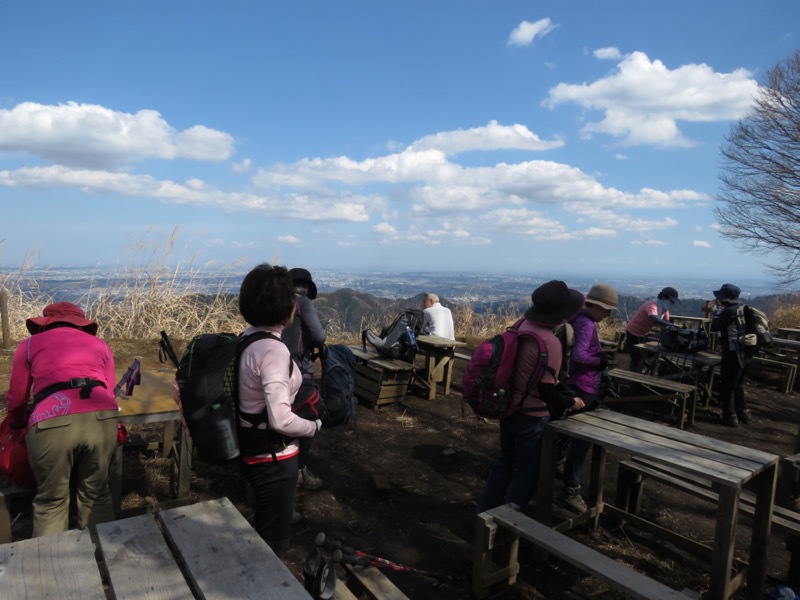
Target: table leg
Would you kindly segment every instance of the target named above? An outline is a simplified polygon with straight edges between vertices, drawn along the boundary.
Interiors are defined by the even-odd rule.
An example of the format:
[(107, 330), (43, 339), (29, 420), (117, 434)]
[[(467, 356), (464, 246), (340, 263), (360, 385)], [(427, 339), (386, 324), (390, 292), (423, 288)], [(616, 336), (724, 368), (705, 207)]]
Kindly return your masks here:
[(444, 385), (444, 396), (449, 398), (454, 358), (454, 351), (449, 351), (443, 359), (445, 361), (443, 373)]
[(123, 445), (118, 444), (116, 447), (113, 460), (109, 470), (109, 479), (108, 483), (111, 496), (113, 509), (115, 513), (121, 510), (121, 495), (123, 464)]
[(712, 600), (726, 600), (733, 595), (731, 576), (735, 544), (740, 490), (739, 486), (719, 486), (718, 510), (715, 535), (714, 540), (715, 550), (712, 556), (708, 598)]
[(178, 477), (177, 496), (179, 500), (183, 500), (188, 499), (190, 495), (191, 467), (192, 443), (190, 438), (186, 433), (185, 428), (181, 427), (180, 445), (178, 459)]
[[(552, 502), (555, 476), (556, 458), (558, 451), (558, 437), (552, 429), (546, 426), (543, 433), (541, 449), (540, 466), (538, 486), (536, 494), (536, 519), (542, 523), (549, 526), (552, 521)], [(533, 549), (533, 560), (543, 562), (547, 557), (547, 552), (539, 547)]]
[(174, 442), (175, 428), (176, 421), (165, 421), (164, 423), (161, 453), (162, 458), (168, 459)]
[(436, 363), (436, 357), (434, 353), (426, 355), (426, 372), (428, 387), (428, 400), (434, 400), (436, 396), (436, 379), (435, 375)]
[(767, 551), (771, 527), (772, 511), (774, 503), (777, 478), (777, 465), (773, 465), (755, 477), (754, 482), (756, 489), (756, 500), (751, 543), (749, 565), (747, 576), (747, 597), (753, 599), (762, 598), (767, 564)]
[(607, 452), (605, 447), (597, 444), (592, 445), (592, 458), (589, 489), (588, 494), (590, 505), (596, 507), (596, 513), (593, 519), (593, 528), (598, 529), (600, 516), (603, 511), (604, 502), (603, 493), (603, 484), (605, 480), (605, 473)]

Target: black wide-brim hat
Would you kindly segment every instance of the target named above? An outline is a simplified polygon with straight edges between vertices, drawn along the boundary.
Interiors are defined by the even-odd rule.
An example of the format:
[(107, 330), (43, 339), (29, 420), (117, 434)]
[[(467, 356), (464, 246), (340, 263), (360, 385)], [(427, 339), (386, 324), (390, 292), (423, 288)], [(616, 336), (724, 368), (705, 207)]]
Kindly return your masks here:
[(546, 283), (537, 288), (531, 295), (533, 306), (526, 311), (525, 317), (538, 324), (553, 326), (569, 320), (577, 314), (584, 305), (584, 297), (582, 293), (576, 290), (568, 288), (565, 282), (554, 280)]
[(312, 300), (317, 297), (317, 289), (315, 284), (309, 271), (302, 268), (294, 268), (289, 271), (289, 273), (292, 277), (295, 284), (300, 283), (306, 283), (308, 290), (307, 297)]

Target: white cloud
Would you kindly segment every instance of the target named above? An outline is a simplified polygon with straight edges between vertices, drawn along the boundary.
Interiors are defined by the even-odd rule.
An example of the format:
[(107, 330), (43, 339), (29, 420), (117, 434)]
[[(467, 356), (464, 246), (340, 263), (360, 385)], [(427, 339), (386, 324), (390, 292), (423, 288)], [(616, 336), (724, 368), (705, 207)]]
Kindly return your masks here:
[(359, 222), (368, 220), (365, 201), (356, 197), (313, 198), (297, 193), (277, 195), (259, 195), (248, 193), (223, 191), (206, 185), (193, 178), (187, 185), (167, 180), (158, 180), (148, 175), (135, 175), (105, 171), (75, 170), (60, 166), (45, 167), (33, 167), (0, 171), (0, 184), (9, 187), (47, 188), (68, 187), (99, 195), (112, 194), (133, 197), (148, 197), (172, 204), (195, 206), (213, 206), (226, 211), (249, 211), (265, 215), (313, 221), (326, 220)]
[(604, 60), (618, 60), (623, 57), (618, 48), (614, 47), (607, 47), (605, 48), (601, 48), (594, 51), (593, 54), (597, 59)]
[(300, 239), (292, 235), (286, 235), (284, 236), (279, 236), (277, 239), (278, 242), (289, 244), (296, 244), (300, 243)]
[(430, 149), (439, 150), (449, 155), (476, 150), (500, 150), (509, 149), (539, 151), (562, 147), (565, 143), (560, 139), (544, 142), (524, 125), (516, 124), (509, 126), (504, 126), (493, 120), (483, 127), (478, 127), (466, 130), (458, 130), (439, 133), (421, 138), (412, 144), (409, 149), (415, 151), (422, 151)]
[(698, 248), (711, 248), (711, 244), (709, 242), (703, 241), (693, 241), (691, 246)]
[(250, 171), (252, 167), (252, 159), (247, 158), (237, 163), (232, 163), (232, 170), (236, 173), (242, 174), (246, 173)]
[(633, 240), (629, 243), (632, 245), (639, 245), (658, 246), (662, 246), (667, 244), (661, 240), (650, 239), (648, 240)]
[(372, 227), (372, 231), (379, 234), (386, 235), (396, 235), (398, 232), (396, 228), (387, 223), (383, 222), (376, 225)]
[(57, 164), (75, 167), (106, 168), (121, 166), (148, 158), (171, 160), (177, 158), (207, 161), (220, 161), (228, 159), (234, 153), (234, 140), (229, 134), (200, 125), (193, 126), (183, 131), (177, 131), (166, 122), (157, 111), (141, 110), (134, 114), (119, 112), (97, 105), (70, 103), (55, 105), (44, 105), (26, 101), (9, 110), (0, 110), (0, 150), (18, 153), (29, 153)]
[(534, 39), (543, 37), (551, 32), (557, 26), (548, 18), (544, 18), (535, 22), (523, 21), (513, 30), (509, 36), (507, 43), (510, 46), (526, 46), (532, 43)]
[(746, 69), (739, 69), (729, 73), (718, 73), (705, 64), (688, 64), (670, 71), (660, 60), (651, 61), (643, 52), (634, 52), (623, 59), (614, 73), (591, 83), (575, 84), (561, 83), (551, 89), (542, 104), (551, 108), (563, 103), (574, 102), (587, 109), (603, 111), (603, 120), (586, 123), (581, 132), (587, 137), (600, 133), (620, 138), (622, 145), (688, 146), (692, 144), (678, 128), (678, 121), (699, 122), (725, 121), (741, 118), (749, 108), (758, 88), (757, 83)]

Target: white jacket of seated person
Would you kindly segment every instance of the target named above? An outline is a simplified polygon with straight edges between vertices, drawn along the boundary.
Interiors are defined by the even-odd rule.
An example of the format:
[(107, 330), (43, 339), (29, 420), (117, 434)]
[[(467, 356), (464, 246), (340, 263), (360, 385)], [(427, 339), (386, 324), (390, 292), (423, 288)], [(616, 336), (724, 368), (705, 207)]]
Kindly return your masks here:
[(430, 334), (449, 339), (455, 340), (453, 316), (450, 309), (441, 305), (438, 301), (431, 306), (424, 309), (424, 313), (429, 316), (430, 330)]

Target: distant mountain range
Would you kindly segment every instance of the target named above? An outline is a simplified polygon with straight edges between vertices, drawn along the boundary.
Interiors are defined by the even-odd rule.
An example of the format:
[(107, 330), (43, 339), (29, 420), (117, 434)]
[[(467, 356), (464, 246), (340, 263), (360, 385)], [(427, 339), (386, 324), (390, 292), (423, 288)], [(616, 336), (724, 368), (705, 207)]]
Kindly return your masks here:
[[(320, 293), (315, 301), (315, 306), (323, 322), (337, 322), (346, 332), (358, 332), (370, 327), (377, 332), (381, 326), (388, 325), (399, 312), (406, 308), (421, 308), (424, 294), (420, 293), (412, 297), (404, 298), (383, 298), (349, 288), (345, 288), (328, 293)], [(509, 300), (485, 301), (471, 300), (470, 304), (473, 311), (478, 314), (482, 313), (520, 315), (531, 305), (530, 299), (522, 300)], [(687, 298), (676, 304), (671, 312), (673, 315), (697, 317), (704, 316), (703, 308), (706, 304), (706, 300), (695, 298)], [(629, 295), (620, 295), (616, 318), (621, 321), (628, 321), (647, 298)], [(772, 295), (753, 298), (747, 302), (768, 312), (778, 304), (800, 303), (798, 296)], [(463, 299), (449, 299), (441, 296), (442, 304), (451, 308), (463, 303)]]

